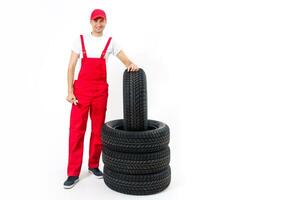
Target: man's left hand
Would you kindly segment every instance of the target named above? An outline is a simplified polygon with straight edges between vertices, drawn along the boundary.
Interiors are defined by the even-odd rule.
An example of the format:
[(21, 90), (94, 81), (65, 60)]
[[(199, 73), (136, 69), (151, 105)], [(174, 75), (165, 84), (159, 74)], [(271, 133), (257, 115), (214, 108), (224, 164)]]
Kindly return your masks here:
[(125, 67), (127, 67), (127, 71), (138, 71), (139, 69), (139, 67), (133, 63), (132, 63), (127, 66)]

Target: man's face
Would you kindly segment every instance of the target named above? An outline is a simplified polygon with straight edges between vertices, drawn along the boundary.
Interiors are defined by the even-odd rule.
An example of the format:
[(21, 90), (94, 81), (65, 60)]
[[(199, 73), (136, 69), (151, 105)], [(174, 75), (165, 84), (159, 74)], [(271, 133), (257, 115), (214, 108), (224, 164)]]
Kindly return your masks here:
[(103, 31), (106, 25), (106, 20), (103, 18), (97, 18), (95, 19), (90, 21), (91, 25), (92, 25), (93, 31), (99, 33)]

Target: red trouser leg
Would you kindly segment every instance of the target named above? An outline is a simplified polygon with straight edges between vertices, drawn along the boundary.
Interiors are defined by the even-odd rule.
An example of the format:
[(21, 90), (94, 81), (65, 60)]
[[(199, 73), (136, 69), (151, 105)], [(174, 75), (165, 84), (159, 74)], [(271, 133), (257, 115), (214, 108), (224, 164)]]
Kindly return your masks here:
[(71, 114), (70, 118), (70, 122), (69, 149), (68, 170), (68, 176), (79, 176), (81, 168), (82, 163), (83, 151), (84, 141), (84, 137), (86, 129), (88, 114), (90, 106), (90, 102), (89, 99), (81, 98), (78, 96), (76, 96), (80, 104), (76, 105), (72, 104)]
[(99, 162), (102, 149), (102, 142), (101, 137), (102, 131), (102, 127), (105, 121), (106, 112), (107, 100), (107, 93), (104, 93), (99, 96), (98, 96), (91, 101), (91, 108), (90, 112), (91, 122), (91, 135), (90, 139), (89, 156), (89, 160), (88, 167), (91, 168), (98, 168), (99, 166)]

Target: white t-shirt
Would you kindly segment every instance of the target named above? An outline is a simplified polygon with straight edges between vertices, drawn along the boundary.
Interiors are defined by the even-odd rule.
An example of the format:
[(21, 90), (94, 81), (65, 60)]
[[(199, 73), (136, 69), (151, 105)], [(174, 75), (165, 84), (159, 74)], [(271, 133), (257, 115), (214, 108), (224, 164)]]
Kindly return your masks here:
[[(86, 53), (88, 58), (100, 58), (102, 53), (109, 38), (109, 36), (104, 35), (99, 37), (95, 36), (94, 36), (90, 33), (88, 34), (83, 34), (84, 43), (86, 51)], [(118, 43), (117, 44), (112, 36), (112, 39), (106, 53), (104, 58), (107, 60), (110, 54), (113, 54), (115, 57), (121, 50), (121, 48)], [(73, 43), (72, 50), (73, 51), (78, 54), (82, 57), (82, 47), (80, 38), (80, 34), (75, 39)]]
[[(90, 33), (88, 34), (83, 34), (83, 38), (86, 51), (86, 54), (88, 58), (100, 58), (102, 53), (109, 38), (109, 37), (104, 34), (103, 35), (103, 36), (98, 37), (94, 36)], [(121, 48), (118, 43), (117, 44), (112, 36), (112, 38), (110, 44), (104, 57), (107, 62), (108, 59), (110, 54), (113, 54), (115, 57), (121, 50)], [(81, 59), (83, 57), (82, 52), (82, 48), (80, 36), (79, 34), (74, 40), (71, 50), (80, 55)], [(79, 66), (75, 68), (74, 80), (77, 80), (78, 78), (79, 73), (80, 69), (80, 62), (77, 62)]]

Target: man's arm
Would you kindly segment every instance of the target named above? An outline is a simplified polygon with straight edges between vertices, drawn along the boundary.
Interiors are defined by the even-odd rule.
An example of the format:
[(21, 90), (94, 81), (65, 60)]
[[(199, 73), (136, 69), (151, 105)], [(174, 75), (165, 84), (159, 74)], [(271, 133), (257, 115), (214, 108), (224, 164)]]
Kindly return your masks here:
[(117, 56), (122, 63), (126, 66), (128, 72), (129, 71), (138, 71), (139, 69), (139, 67), (132, 62), (126, 55), (122, 50), (117, 54)]
[(73, 92), (73, 86), (74, 76), (75, 68), (77, 63), (78, 57), (79, 59), (79, 54), (76, 53), (72, 51), (69, 62), (68, 69), (67, 80), (68, 78), (68, 93)]
[(74, 74), (76, 65), (79, 57), (79, 54), (76, 53), (72, 51), (69, 62), (68, 69), (67, 77), (68, 85), (68, 95), (66, 99), (71, 103), (75, 103), (76, 106), (76, 97), (74, 96), (73, 89)]

